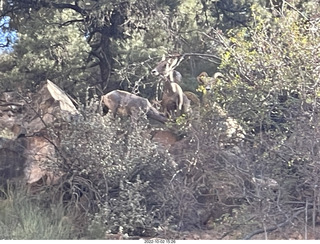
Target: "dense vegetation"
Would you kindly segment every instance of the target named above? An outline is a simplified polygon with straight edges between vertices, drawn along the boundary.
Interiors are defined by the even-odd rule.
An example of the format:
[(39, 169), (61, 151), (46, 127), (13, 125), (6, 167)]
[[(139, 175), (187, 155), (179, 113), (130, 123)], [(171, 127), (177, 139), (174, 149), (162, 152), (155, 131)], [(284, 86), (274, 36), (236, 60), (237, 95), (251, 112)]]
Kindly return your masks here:
[[(0, 239), (42, 239), (110, 238), (112, 234), (122, 236), (159, 236), (165, 238), (181, 238), (184, 231), (214, 230), (212, 238), (249, 239), (264, 232), (263, 239), (276, 232), (278, 238), (289, 238), (292, 233), (299, 233), (298, 237), (318, 239), (320, 235), (317, 225), (320, 205), (319, 115), (320, 39), (320, 4), (314, 0), (275, 1), (207, 0), (198, 1), (130, 0), (126, 1), (86, 0), (20, 0), (1, 1), (2, 32), (0, 62), (0, 92), (17, 90), (23, 93), (36, 90), (46, 78), (56, 83), (81, 104), (78, 108), (81, 114), (77, 120), (64, 124), (59, 132), (49, 129), (51, 138), (59, 138), (57, 162), (48, 166), (67, 172), (60, 185), (39, 187), (34, 194), (27, 193), (22, 185), (9, 183), (1, 188), (0, 213)], [(165, 126), (188, 140), (187, 147), (178, 148), (176, 152), (165, 150), (152, 141), (148, 135), (162, 126), (142, 118), (133, 125), (129, 119), (111, 119), (96, 112), (97, 98), (111, 90), (122, 89), (138, 94), (151, 100), (157, 96), (157, 79), (149, 74), (162, 55), (190, 53), (177, 69), (183, 74), (183, 90), (199, 94), (196, 77), (204, 70), (211, 76), (217, 71), (223, 74), (207, 97), (207, 105), (200, 108), (194, 107), (191, 114)], [(226, 122), (229, 115), (245, 130), (236, 138), (226, 136)]]

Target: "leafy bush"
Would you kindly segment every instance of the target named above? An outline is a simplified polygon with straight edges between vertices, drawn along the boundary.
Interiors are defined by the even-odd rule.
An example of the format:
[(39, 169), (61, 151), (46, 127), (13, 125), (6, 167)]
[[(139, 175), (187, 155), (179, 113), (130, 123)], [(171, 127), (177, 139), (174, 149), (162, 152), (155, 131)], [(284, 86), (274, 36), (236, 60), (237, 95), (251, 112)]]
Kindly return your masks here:
[[(319, 203), (315, 200), (320, 196), (315, 188), (319, 181), (316, 176), (319, 169), (318, 156), (318, 129), (319, 124), (318, 107), (318, 73), (319, 61), (313, 57), (319, 56), (319, 49), (314, 47), (319, 37), (304, 19), (300, 12), (286, 9), (278, 17), (267, 10), (252, 5), (253, 19), (252, 26), (228, 33), (228, 38), (216, 33), (222, 40), (221, 52), (222, 60), (220, 68), (224, 73), (226, 82), (217, 84), (213, 99), (228, 111), (229, 115), (236, 119), (247, 132), (243, 142), (231, 144), (231, 148), (218, 148), (213, 138), (220, 132), (208, 128), (202, 131), (200, 144), (207, 151), (200, 150), (198, 155), (207, 155), (198, 161), (204, 163), (200, 166), (208, 176), (208, 191), (215, 196), (221, 204), (220, 210), (229, 205), (229, 210), (235, 207), (226, 219), (227, 226), (232, 222), (231, 231), (238, 229), (243, 233), (249, 233), (241, 238), (250, 238), (259, 233), (267, 234), (274, 230), (288, 227), (293, 223), (304, 227), (305, 233), (312, 226), (314, 232)], [(215, 167), (220, 174), (207, 170), (210, 165)], [(241, 208), (237, 208), (234, 200), (241, 204)], [(319, 26), (310, 18), (314, 28)], [(210, 139), (206, 134), (214, 135)]]
[[(110, 114), (103, 117), (90, 109), (91, 105), (82, 111), (77, 120), (65, 125), (64, 129), (51, 135), (58, 137), (60, 142), (59, 146), (60, 158), (58, 167), (68, 173), (64, 182), (68, 182), (69, 195), (77, 195), (90, 199), (92, 208), (91, 214), (96, 214), (95, 219), (101, 219), (102, 224), (106, 223), (107, 230), (117, 234), (121, 228), (123, 232), (131, 235), (142, 234), (147, 231), (153, 226), (153, 222), (162, 223), (167, 220), (165, 216), (159, 217), (159, 208), (163, 207), (165, 201), (170, 201), (170, 195), (165, 199), (161, 199), (158, 192), (162, 192), (164, 187), (169, 184), (175, 172), (173, 158), (164, 150), (158, 150), (157, 145), (150, 141), (150, 125), (143, 115), (140, 120), (134, 121), (129, 118), (111, 118)], [(167, 210), (169, 215), (173, 210)]]

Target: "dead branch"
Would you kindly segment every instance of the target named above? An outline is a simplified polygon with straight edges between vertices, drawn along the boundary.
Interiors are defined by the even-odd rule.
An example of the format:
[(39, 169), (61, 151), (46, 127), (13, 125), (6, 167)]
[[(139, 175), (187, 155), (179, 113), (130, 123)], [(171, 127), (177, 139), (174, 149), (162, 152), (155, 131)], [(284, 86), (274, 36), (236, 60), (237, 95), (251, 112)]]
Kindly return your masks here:
[(287, 218), (284, 222), (280, 223), (275, 226), (271, 227), (264, 229), (266, 228), (261, 228), (254, 231), (246, 235), (243, 239), (245, 240), (249, 240), (254, 236), (258, 234), (259, 234), (267, 232), (268, 233), (273, 231), (277, 229), (285, 226), (290, 223), (293, 219), (297, 217), (297, 216), (305, 211), (305, 208), (303, 208), (295, 213), (289, 218)]

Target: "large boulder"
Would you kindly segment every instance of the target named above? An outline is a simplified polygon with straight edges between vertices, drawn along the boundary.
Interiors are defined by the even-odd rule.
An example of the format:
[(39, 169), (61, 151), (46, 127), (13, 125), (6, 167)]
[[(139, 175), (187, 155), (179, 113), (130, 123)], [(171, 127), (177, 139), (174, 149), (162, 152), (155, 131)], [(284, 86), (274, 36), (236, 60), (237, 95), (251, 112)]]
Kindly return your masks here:
[(47, 184), (53, 184), (57, 182), (62, 175), (62, 172), (53, 171), (53, 167), (56, 161), (56, 153), (54, 145), (48, 140), (44, 137), (38, 136), (33, 136), (28, 138), (27, 137), (24, 153), (25, 162), (24, 173), (24, 179), (26, 183), (31, 184), (37, 182), (41, 179)]
[[(0, 97), (0, 174), (2, 181), (16, 177), (22, 177), (26, 183), (34, 183), (45, 177), (47, 184), (55, 183), (62, 174), (52, 171), (48, 166), (56, 160), (55, 153), (56, 155), (55, 146), (59, 144), (58, 139), (49, 139), (47, 128), (52, 127), (57, 120), (70, 121), (79, 113), (70, 98), (65, 92), (48, 79), (37, 93), (27, 96), (23, 96), (18, 92), (9, 92), (3, 93)], [(54, 129), (60, 129), (55, 125)]]
[(51, 125), (58, 119), (62, 120), (69, 121), (79, 113), (76, 108), (67, 94), (61, 89), (51, 81), (47, 80), (47, 81), (39, 91), (35, 94), (32, 97), (30, 104), (28, 104), (27, 113), (24, 120), (23, 127), (25, 128), (27, 135), (31, 135), (39, 132), (46, 129)]

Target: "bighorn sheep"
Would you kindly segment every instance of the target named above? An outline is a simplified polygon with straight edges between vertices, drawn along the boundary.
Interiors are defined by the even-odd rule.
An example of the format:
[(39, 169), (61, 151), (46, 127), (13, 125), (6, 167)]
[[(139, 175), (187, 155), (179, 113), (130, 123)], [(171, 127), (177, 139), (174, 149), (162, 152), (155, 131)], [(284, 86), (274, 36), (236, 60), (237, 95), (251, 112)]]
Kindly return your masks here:
[(176, 68), (178, 66), (179, 62), (178, 58), (169, 57), (167, 58), (164, 56), (163, 56), (161, 61), (157, 65), (151, 72), (153, 75), (157, 76), (161, 75), (163, 76), (170, 81), (176, 83), (180, 83), (182, 78), (182, 77), (181, 73), (173, 69)]
[(207, 73), (206, 72), (202, 72), (197, 78), (198, 84), (199, 85), (197, 91), (200, 91), (202, 94), (202, 104), (205, 105), (209, 102), (207, 101), (208, 97), (208, 91), (210, 91), (212, 87), (217, 81), (218, 78), (223, 77), (224, 77), (222, 73), (218, 72), (215, 73), (213, 77), (209, 77)]
[(101, 103), (107, 107), (112, 113), (114, 117), (118, 114), (124, 116), (130, 116), (137, 117), (140, 111), (144, 112), (148, 117), (163, 123), (167, 121), (167, 118), (154, 108), (151, 104), (147, 99), (130, 93), (122, 90), (115, 90), (106, 94), (101, 97)]
[(169, 116), (175, 111), (177, 111), (176, 115), (179, 116), (184, 113), (187, 113), (190, 108), (190, 101), (187, 96), (183, 93), (182, 89), (177, 82), (180, 82), (182, 77), (180, 73), (174, 69), (178, 64), (179, 62), (177, 58), (165, 58), (164, 55), (161, 61), (151, 72), (153, 75), (158, 76), (160, 75), (164, 77), (164, 86), (162, 99), (161, 104), (164, 113)]
[(215, 73), (213, 77), (209, 77), (207, 73), (206, 72), (202, 72), (197, 78), (197, 79), (199, 86), (203, 86), (208, 92), (209, 89), (210, 91), (215, 82), (216, 83), (217, 78), (222, 77), (224, 77), (222, 73), (218, 72)]

